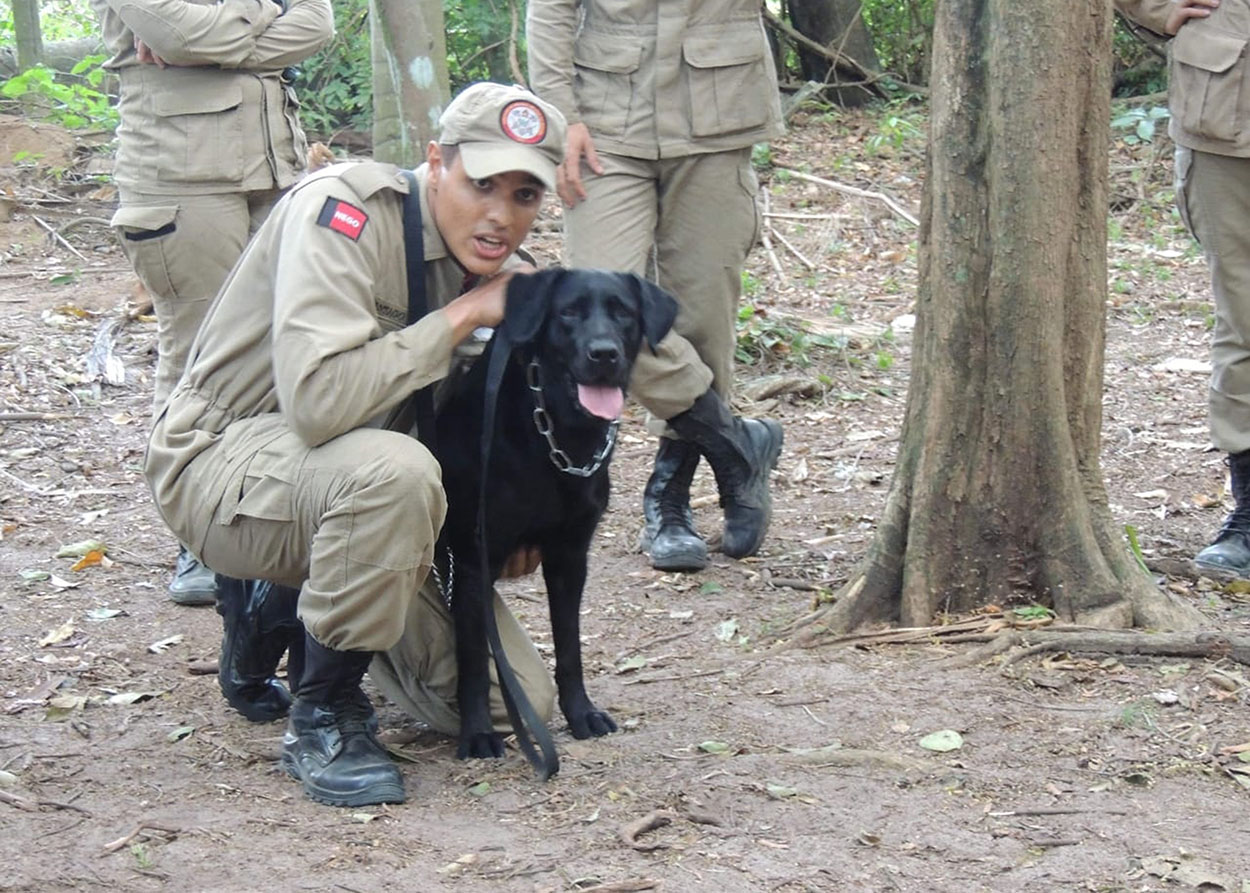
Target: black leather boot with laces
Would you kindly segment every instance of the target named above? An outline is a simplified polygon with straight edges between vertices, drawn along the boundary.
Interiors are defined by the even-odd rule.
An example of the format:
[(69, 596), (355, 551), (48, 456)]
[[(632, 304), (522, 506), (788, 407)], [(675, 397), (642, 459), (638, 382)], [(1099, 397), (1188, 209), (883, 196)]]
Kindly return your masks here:
[(359, 685), (372, 659), (373, 652), (331, 650), (307, 635), (305, 639), (305, 668), (283, 740), (282, 765), (289, 775), (301, 781), (306, 795), (319, 802), (344, 807), (404, 802), (405, 796), (401, 774), (377, 737), (378, 726), (373, 706)]
[(709, 390), (700, 396), (691, 408), (666, 421), (669, 427), (684, 439), (694, 443), (712, 467), (724, 512), (724, 528), (721, 551), (731, 557), (738, 558), (756, 554), (764, 539), (771, 519), (770, 473), (777, 464), (783, 441), (783, 430), (778, 422), (766, 419), (740, 418), (734, 415), (725, 401), (715, 391)]
[(653, 471), (645, 488), (643, 505), (645, 524), (640, 541), (640, 550), (648, 553), (654, 568), (667, 571), (693, 571), (702, 569), (708, 565), (707, 545), (695, 530), (690, 503), (690, 486), (700, 458), (698, 447), (692, 443), (661, 437)]
[(1235, 501), (1235, 508), (1227, 518), (1213, 542), (1197, 554), (1194, 560), (1200, 566), (1250, 576), (1250, 450), (1228, 455), (1226, 462), (1229, 469), (1232, 495)]

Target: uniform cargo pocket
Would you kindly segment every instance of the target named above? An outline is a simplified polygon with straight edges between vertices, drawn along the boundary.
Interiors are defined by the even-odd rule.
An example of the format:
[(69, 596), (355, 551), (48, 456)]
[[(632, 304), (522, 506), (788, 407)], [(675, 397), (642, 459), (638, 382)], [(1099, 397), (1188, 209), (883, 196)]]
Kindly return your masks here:
[(242, 86), (236, 82), (183, 80), (172, 89), (153, 97), (153, 107), (160, 133), (156, 141), (160, 147), (156, 166), (160, 178), (170, 182), (237, 181), (243, 177)]
[(291, 521), (295, 519), (294, 506), (295, 497), (294, 486), (295, 468), (301, 457), (290, 455), (279, 447), (266, 446), (259, 449), (242, 470), (231, 475), (233, 479), (219, 510), (219, 522), (227, 524), (234, 522), (240, 516), (273, 521)]
[(688, 68), (692, 132), (695, 137), (717, 136), (760, 127), (766, 124), (772, 100), (767, 92), (776, 88), (765, 67), (765, 54), (768, 50), (763, 33), (755, 23), (718, 32), (685, 37), (683, 41), (683, 55)]
[(1235, 141), (1244, 129), (1241, 101), (1242, 86), (1245, 76), (1245, 50), (1248, 39), (1192, 21), (1181, 28), (1173, 43), (1170, 94), (1173, 98), (1173, 113), (1184, 131), (1206, 139)]
[(109, 221), (118, 237), (121, 249), (147, 289), (154, 295), (173, 299), (179, 294), (170, 270), (170, 239), (177, 231), (178, 205), (121, 205)]
[(641, 43), (618, 37), (584, 33), (578, 38), (574, 51), (575, 92), (582, 120), (593, 133), (605, 135), (621, 135), (626, 128), (634, 92), (634, 75), (639, 69), (642, 51)]

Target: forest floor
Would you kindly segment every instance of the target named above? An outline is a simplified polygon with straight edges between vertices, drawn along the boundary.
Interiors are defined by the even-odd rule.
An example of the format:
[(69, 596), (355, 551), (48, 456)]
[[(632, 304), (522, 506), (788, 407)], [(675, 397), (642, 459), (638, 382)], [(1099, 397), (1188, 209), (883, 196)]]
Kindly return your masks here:
[[(164, 594), (176, 546), (155, 515), (140, 474), (154, 365), (154, 322), (136, 312), (136, 284), (105, 223), (113, 206), (106, 153), (53, 130), (0, 120), (0, 127), (0, 448), (0, 890), (646, 891), (1057, 891), (1250, 890), (1250, 670), (1226, 661), (1061, 652), (951, 667), (974, 646), (947, 641), (938, 629), (903, 643), (773, 650), (788, 626), (839, 589), (869, 544), (890, 483), (909, 373), (917, 229), (888, 204), (805, 179), (806, 174), (886, 195), (916, 215), (923, 182), (923, 111), (904, 107), (876, 113), (800, 113), (763, 168), (767, 241), (749, 259), (740, 408), (785, 423), (772, 532), (759, 556), (688, 575), (656, 573), (635, 549), (642, 490), (655, 446), (632, 408), (612, 468), (614, 499), (595, 540), (583, 622), (589, 691), (623, 729), (601, 740), (577, 741), (554, 722), (563, 771), (539, 783), (515, 748), (504, 761), (457, 761), (454, 742), (419, 727), (378, 697), (383, 733), (403, 769), (409, 800), (405, 805), (341, 811), (309, 802), (276, 765), (282, 724), (251, 725), (224, 705), (212, 674), (221, 627), (214, 611), (176, 606)], [(1171, 210), (1169, 150), (1114, 141), (1103, 467), (1114, 518), (1133, 530), (1160, 583), (1202, 610), (1214, 629), (1250, 632), (1250, 587), (1199, 577), (1186, 561), (1219, 527), (1225, 497), (1221, 456), (1207, 448), (1205, 397), (1210, 311), (1205, 267)], [(505, 588), (511, 604), (550, 655), (542, 582), (530, 577)], [(1019, 604), (943, 622), (980, 630), (1046, 614), (1022, 591)], [(702, 469), (696, 483), (698, 527), (712, 535), (720, 523), (711, 477)], [(559, 259), (558, 207), (550, 206), (530, 247), (548, 262)], [(86, 358), (110, 344), (125, 381), (112, 385)], [(106, 545), (107, 563), (59, 556), (90, 539)], [(958, 731), (962, 746), (938, 752), (927, 735)]]

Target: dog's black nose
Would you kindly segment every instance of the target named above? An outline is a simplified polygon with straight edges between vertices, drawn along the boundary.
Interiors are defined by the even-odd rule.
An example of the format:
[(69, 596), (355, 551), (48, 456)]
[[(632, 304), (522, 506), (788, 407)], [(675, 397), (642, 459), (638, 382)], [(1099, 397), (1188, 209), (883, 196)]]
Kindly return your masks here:
[(598, 365), (616, 365), (620, 360), (622, 352), (619, 345), (610, 339), (597, 339), (590, 342), (587, 347), (589, 360)]

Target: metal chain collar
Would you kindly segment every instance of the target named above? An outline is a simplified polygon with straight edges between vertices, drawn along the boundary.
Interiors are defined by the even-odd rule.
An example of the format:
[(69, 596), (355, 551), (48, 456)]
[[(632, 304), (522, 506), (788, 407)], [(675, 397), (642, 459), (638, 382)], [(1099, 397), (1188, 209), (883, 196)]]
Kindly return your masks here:
[(438, 590), (449, 613), (452, 607), (454, 587), (454, 554), (450, 546), (446, 546), (445, 550), (447, 558), (448, 573), (445, 585), (438, 567), (438, 557), (437, 550), (431, 566), (431, 572), (433, 576)]
[(562, 472), (583, 478), (589, 477), (599, 470), (610, 454), (614, 446), (620, 421), (615, 419), (609, 424), (604, 443), (602, 447), (585, 466), (575, 466), (567, 454), (558, 446), (554, 434), (554, 425), (546, 407), (541, 382), (541, 372), (537, 359), (532, 359), (527, 367), (526, 374), (527, 384), (534, 396), (535, 408), (532, 413), (534, 424), (539, 434), (545, 438), (549, 447), (549, 457), (554, 466)]

